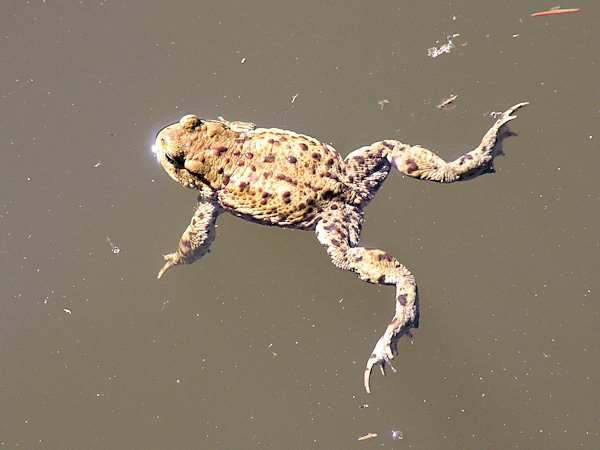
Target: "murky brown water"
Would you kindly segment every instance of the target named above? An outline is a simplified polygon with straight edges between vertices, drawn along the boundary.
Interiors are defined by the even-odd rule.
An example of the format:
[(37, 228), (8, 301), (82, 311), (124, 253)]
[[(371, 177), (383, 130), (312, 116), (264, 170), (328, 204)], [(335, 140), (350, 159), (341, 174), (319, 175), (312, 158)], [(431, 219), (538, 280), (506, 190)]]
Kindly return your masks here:
[[(598, 221), (600, 18), (596, 1), (578, 1), (579, 13), (533, 18), (528, 15), (552, 4), (449, 2), (320, 2), (312, 7), (303, 2), (166, 3), (155, 7), (146, 2), (9, 2), (3, 6), (0, 132), (3, 197), (0, 213), (2, 268), (0, 315), (0, 442), (8, 448), (353, 448), (598, 448), (600, 444)], [(373, 394), (367, 397), (361, 385), (365, 360), (393, 312), (393, 288), (371, 286), (333, 267), (312, 233), (267, 228), (222, 216), (212, 253), (194, 266), (178, 268), (156, 281), (163, 253), (173, 250), (191, 215), (195, 195), (171, 181), (151, 156), (150, 146), (157, 129), (189, 112), (294, 129), (332, 143), (342, 154), (385, 137), (431, 147), (450, 160), (476, 145), (493, 120), (488, 114), (524, 100), (532, 102), (511, 126), (519, 135), (505, 141), (506, 156), (497, 160), (498, 174), (459, 184), (444, 186), (410, 180), (393, 172), (368, 210), (362, 243), (394, 253), (419, 279), (422, 327), (399, 344), (398, 373), (372, 377)], [(426, 49), (443, 44), (452, 34), (456, 49), (432, 59)], [(441, 111), (434, 106), (451, 94), (459, 94), (455, 108)], [(370, 432), (379, 436), (363, 443), (356, 439)], [(392, 431), (402, 431), (403, 440), (394, 440)]]

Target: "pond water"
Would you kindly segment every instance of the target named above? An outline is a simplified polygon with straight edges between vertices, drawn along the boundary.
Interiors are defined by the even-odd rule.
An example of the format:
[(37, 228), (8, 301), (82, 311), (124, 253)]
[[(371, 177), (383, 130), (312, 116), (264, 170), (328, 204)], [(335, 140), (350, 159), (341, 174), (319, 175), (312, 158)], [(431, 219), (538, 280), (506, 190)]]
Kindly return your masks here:
[[(0, 442), (9, 448), (371, 448), (599, 448), (599, 196), (600, 16), (596, 2), (581, 0), (576, 13), (529, 17), (551, 5), (524, 6), (523, 2), (321, 2), (309, 5), (304, 2), (11, 2), (2, 8), (3, 51), (0, 174), (4, 187), (0, 215), (3, 278), (0, 288)], [(173, 251), (192, 214), (196, 194), (170, 180), (150, 151), (156, 131), (187, 113), (245, 121), (307, 133), (334, 146), (344, 156), (358, 147), (388, 138), (432, 148), (448, 161), (475, 147), (494, 119), (489, 115), (522, 101), (531, 102), (510, 125), (516, 135), (504, 141), (504, 155), (496, 159), (496, 173), (462, 183), (442, 185), (413, 180), (393, 172), (367, 210), (361, 245), (388, 250), (413, 272), (420, 286), (421, 322), (413, 337), (400, 339), (394, 373), (372, 375), (370, 396), (363, 391), (363, 365), (393, 312), (393, 288), (368, 284), (334, 267), (311, 232), (267, 228), (222, 215), (210, 254), (194, 265), (175, 268), (157, 281), (163, 254)], [(435, 107), (453, 94), (458, 98), (441, 110)]]

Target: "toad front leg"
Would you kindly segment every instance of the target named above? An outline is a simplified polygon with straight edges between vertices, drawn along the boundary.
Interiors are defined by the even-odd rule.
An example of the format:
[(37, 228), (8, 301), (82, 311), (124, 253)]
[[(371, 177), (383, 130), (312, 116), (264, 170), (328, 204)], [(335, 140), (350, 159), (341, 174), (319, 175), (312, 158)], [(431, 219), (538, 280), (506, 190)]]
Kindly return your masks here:
[(170, 268), (176, 265), (185, 264), (191, 264), (206, 254), (211, 243), (214, 241), (216, 232), (215, 230), (216, 218), (223, 210), (213, 203), (199, 198), (197, 206), (191, 221), (181, 238), (176, 252), (164, 256), (166, 262), (158, 274), (157, 278), (161, 278), (164, 273)]
[(393, 257), (382, 250), (362, 247), (357, 247), (363, 215), (360, 209), (347, 205), (334, 203), (328, 210), (323, 212), (322, 217), (316, 227), (316, 233), (319, 241), (326, 249), (334, 265), (345, 270), (350, 270), (363, 280), (370, 283), (396, 286), (395, 301), (395, 315), (376, 345), (367, 363), (364, 375), (364, 384), (366, 391), (370, 393), (369, 381), (373, 366), (379, 364), (383, 374), (386, 362), (392, 359), (397, 352), (396, 343), (405, 334), (409, 334), (411, 328), (417, 328), (419, 320), (418, 298), (416, 283), (411, 273)]

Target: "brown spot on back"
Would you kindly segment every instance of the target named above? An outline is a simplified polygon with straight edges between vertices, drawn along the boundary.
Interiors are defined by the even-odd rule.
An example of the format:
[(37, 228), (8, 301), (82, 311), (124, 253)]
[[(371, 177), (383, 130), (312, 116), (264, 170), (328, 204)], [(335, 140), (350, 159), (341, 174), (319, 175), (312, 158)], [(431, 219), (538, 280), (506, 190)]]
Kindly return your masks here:
[(222, 153), (228, 150), (228, 148), (224, 146), (211, 146), (209, 147), (210, 151), (210, 154), (215, 156), (219, 156)]
[(298, 161), (297, 160), (294, 156), (289, 155), (291, 156), (286, 157), (286, 160), (293, 164), (294, 164)]

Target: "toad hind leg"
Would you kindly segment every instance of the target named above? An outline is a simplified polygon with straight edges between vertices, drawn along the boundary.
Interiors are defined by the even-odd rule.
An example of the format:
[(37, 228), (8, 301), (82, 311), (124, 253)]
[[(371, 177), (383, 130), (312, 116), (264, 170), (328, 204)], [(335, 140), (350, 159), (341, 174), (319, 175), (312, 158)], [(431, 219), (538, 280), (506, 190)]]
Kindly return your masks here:
[(364, 375), (364, 384), (366, 391), (370, 393), (369, 381), (372, 368), (376, 365), (380, 365), (383, 375), (386, 362), (392, 359), (397, 352), (396, 343), (405, 334), (409, 334), (411, 328), (417, 328), (419, 319), (418, 298), (416, 282), (411, 273), (393, 257), (382, 250), (362, 247), (357, 247), (362, 220), (362, 213), (359, 209), (346, 205), (333, 204), (323, 215), (323, 219), (316, 225), (316, 232), (319, 242), (324, 246), (334, 265), (340, 268), (354, 272), (362, 280), (375, 284), (396, 285), (395, 302), (395, 313), (394, 317), (377, 343), (367, 363)]
[(501, 132), (502, 127), (510, 121), (516, 118), (513, 114), (516, 110), (529, 104), (525, 102), (513, 106), (500, 115), (494, 124), (483, 137), (478, 147), (451, 162), (447, 162), (431, 151), (418, 145), (413, 146), (405, 144), (395, 140), (384, 140), (352, 152), (346, 159), (346, 163), (353, 172), (359, 175), (358, 191), (364, 200), (369, 201), (373, 196), (387, 175), (389, 164), (404, 174), (414, 178), (446, 183), (464, 180), (486, 173), (493, 172), (493, 160), (499, 152), (499, 143), (506, 135)]
[(214, 241), (216, 232), (215, 228), (217, 216), (222, 212), (222, 209), (213, 203), (199, 197), (196, 209), (190, 223), (181, 238), (176, 252), (165, 255), (164, 258), (166, 262), (158, 274), (157, 278), (160, 279), (167, 270), (176, 265), (193, 263), (207, 253), (210, 245)]
[(500, 129), (508, 122), (516, 118), (512, 113), (524, 106), (528, 105), (527, 101), (513, 106), (500, 115), (494, 124), (483, 137), (481, 142), (477, 148), (467, 153), (454, 161), (447, 163), (432, 152), (419, 146), (409, 146), (396, 141), (384, 141), (380, 143), (388, 148), (386, 155), (389, 162), (401, 172), (412, 177), (440, 182), (451, 182), (469, 179), (484, 173), (493, 172), (493, 159), (499, 153), (496, 148), (497, 141), (506, 136), (500, 133)]

